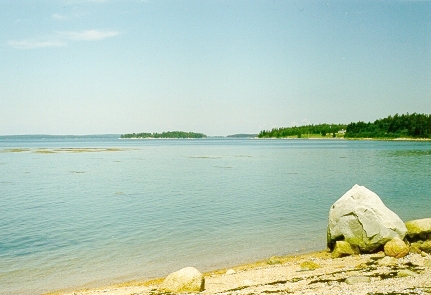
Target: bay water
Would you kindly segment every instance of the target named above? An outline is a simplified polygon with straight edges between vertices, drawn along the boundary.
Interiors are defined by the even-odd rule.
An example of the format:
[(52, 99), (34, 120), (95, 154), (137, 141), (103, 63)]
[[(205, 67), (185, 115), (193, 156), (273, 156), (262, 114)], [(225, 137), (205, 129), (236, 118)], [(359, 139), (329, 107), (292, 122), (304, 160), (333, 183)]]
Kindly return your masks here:
[(183, 267), (194, 266), (203, 272), (268, 258), (272, 256), (302, 253), (325, 249), (327, 219), (330, 206), (355, 184), (363, 185), (378, 194), (386, 205), (404, 220), (431, 217), (431, 142), (403, 141), (294, 140), (265, 140), (214, 138), (187, 140), (122, 140), (115, 136), (57, 137), (24, 136), (20, 137), (0, 137), (0, 294), (40, 294), (60, 289), (97, 286), (129, 280), (162, 277)]

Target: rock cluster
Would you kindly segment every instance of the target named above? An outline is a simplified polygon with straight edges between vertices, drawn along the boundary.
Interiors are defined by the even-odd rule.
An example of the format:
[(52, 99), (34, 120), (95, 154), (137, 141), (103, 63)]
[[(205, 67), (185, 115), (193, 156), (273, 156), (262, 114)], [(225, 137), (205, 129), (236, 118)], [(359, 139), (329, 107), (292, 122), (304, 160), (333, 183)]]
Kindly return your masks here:
[(414, 220), (406, 222), (406, 226), (408, 230), (407, 234), (406, 239), (410, 244), (413, 252), (419, 252), (423, 251), (427, 253), (431, 253), (431, 218), (426, 218), (424, 219)]
[(420, 253), (422, 252), (431, 253), (431, 218), (409, 221), (405, 223), (400, 219), (398, 215), (385, 206), (378, 195), (363, 186), (355, 185), (330, 207), (327, 234), (327, 243), (328, 247), (332, 252), (332, 257), (335, 258), (364, 253), (375, 253), (383, 250), (386, 257), (399, 258), (406, 256), (409, 252)]
[[(334, 279), (334, 273), (329, 281), (334, 282), (343, 282), (349, 285), (369, 284), (374, 276), (389, 277), (405, 277), (416, 276), (425, 267), (431, 267), (431, 260), (427, 259), (420, 263), (412, 264), (409, 260), (415, 255), (421, 257), (431, 253), (431, 218), (422, 219), (409, 221), (405, 223), (400, 219), (398, 215), (386, 207), (378, 195), (363, 186), (355, 185), (330, 207), (327, 234), (327, 244), (333, 258), (337, 258), (365, 253), (372, 253), (368, 262), (355, 267), (351, 276)], [(205, 290), (205, 278), (198, 270), (192, 267), (187, 267), (168, 275), (160, 286), (160, 291), (171, 293), (197, 293)], [(323, 266), (314, 261), (308, 259), (300, 264), (300, 272), (315, 271)], [(251, 280), (244, 280), (241, 289), (256, 286)], [(268, 265), (282, 264), (275, 256), (266, 261)], [(370, 273), (379, 267), (389, 269), (390, 273)], [(236, 270), (230, 269), (224, 275), (233, 276), (237, 275)], [(408, 257), (408, 262), (399, 264)], [(320, 282), (313, 279), (310, 284)], [(329, 280), (322, 277), (322, 282)]]

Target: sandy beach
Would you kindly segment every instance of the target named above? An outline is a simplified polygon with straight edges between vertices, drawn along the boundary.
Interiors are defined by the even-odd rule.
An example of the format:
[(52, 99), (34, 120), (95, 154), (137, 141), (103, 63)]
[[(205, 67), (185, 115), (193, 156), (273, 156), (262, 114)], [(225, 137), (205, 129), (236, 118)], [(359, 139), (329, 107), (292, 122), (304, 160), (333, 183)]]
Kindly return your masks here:
[[(201, 294), (342, 294), (380, 294), (431, 294), (431, 255), (424, 253), (411, 253), (403, 258), (397, 259), (386, 256), (382, 253), (350, 256), (341, 258), (331, 258), (330, 252), (324, 251), (294, 256), (274, 257), (251, 264), (238, 266), (231, 269), (223, 269), (205, 273), (205, 289)], [(55, 294), (68, 295), (144, 295), (167, 294), (158, 290), (163, 278), (155, 280), (127, 282), (101, 288), (49, 293), (51, 295)]]

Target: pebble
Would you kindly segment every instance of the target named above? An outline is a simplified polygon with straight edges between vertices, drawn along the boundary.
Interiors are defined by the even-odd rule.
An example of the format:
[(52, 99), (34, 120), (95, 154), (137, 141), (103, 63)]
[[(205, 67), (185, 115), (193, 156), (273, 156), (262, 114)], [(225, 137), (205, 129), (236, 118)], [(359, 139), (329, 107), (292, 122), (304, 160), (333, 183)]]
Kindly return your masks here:
[(360, 283), (369, 283), (371, 281), (370, 277), (364, 276), (351, 276), (353, 277), (348, 277), (345, 282), (346, 282), (346, 284), (352, 285)]
[(378, 264), (382, 266), (386, 266), (393, 265), (397, 264), (397, 259), (392, 257), (386, 256), (385, 257), (378, 261)]
[(416, 275), (416, 273), (412, 271), (407, 269), (402, 269), (404, 270), (400, 270), (397, 275), (399, 277), (405, 277), (412, 276)]

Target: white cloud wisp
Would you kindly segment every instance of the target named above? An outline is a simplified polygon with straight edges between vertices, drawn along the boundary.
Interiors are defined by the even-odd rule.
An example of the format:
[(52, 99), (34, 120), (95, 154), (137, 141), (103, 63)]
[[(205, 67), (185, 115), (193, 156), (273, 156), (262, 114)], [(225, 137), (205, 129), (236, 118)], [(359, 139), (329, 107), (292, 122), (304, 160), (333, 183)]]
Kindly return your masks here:
[(13, 48), (20, 49), (32, 49), (54, 47), (63, 47), (68, 45), (70, 41), (99, 41), (107, 38), (116, 36), (120, 34), (118, 31), (106, 30), (83, 30), (85, 31), (73, 32), (60, 32), (51, 37), (47, 38), (21, 39), (23, 40), (11, 40), (6, 43)]
[(67, 32), (63, 33), (71, 40), (82, 41), (92, 41), (103, 40), (103, 39), (119, 35), (119, 31), (110, 31), (90, 30), (84, 30), (86, 31), (78, 32)]
[(7, 42), (8, 45), (17, 49), (35, 49), (39, 48), (56, 47), (62, 47), (67, 45), (67, 43), (62, 41), (56, 40), (50, 41), (36, 40), (26, 39), (24, 40), (12, 40)]

